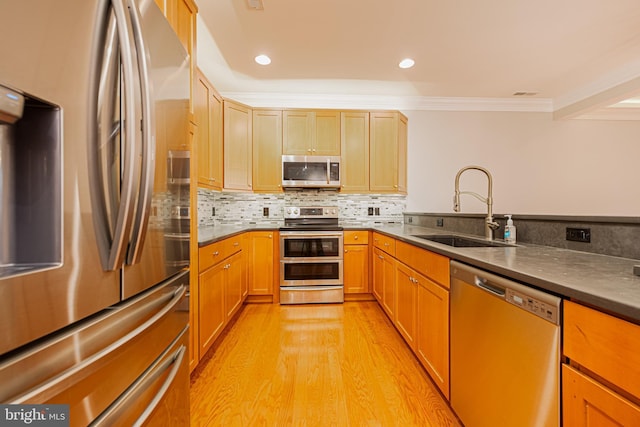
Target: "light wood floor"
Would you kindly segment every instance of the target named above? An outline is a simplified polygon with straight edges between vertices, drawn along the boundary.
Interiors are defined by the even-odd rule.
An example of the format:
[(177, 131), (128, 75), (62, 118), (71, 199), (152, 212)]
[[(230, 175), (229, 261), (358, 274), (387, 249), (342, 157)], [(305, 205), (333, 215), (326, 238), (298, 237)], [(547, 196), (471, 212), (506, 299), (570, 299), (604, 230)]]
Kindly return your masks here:
[(376, 302), (350, 302), (340, 305), (314, 305), (282, 306), (275, 304), (249, 304), (241, 312), (236, 322), (207, 354), (193, 373), (191, 381), (191, 408), (192, 426), (459, 426), (459, 423), (418, 362)]

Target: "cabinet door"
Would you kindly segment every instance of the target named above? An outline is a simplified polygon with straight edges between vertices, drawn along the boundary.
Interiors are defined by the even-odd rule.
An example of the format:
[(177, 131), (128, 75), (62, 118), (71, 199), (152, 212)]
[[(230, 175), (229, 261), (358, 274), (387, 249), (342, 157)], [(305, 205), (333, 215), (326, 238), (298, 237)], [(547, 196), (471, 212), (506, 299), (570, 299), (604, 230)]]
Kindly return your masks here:
[(379, 112), (370, 114), (371, 125), (370, 144), (370, 190), (376, 192), (398, 192), (398, 113), (387, 113)]
[(340, 119), (340, 112), (332, 111), (315, 111), (315, 134), (312, 143), (312, 155), (340, 156), (341, 143), (340, 138), (341, 134)]
[(369, 249), (368, 245), (344, 245), (344, 290), (345, 294), (354, 293), (365, 293), (369, 292)]
[(224, 286), (226, 269), (224, 268), (226, 264), (222, 262), (205, 271), (199, 275), (199, 304), (198, 314), (199, 344), (200, 356), (204, 355), (222, 330), (226, 320), (225, 311)]
[(274, 193), (273, 192), (282, 192), (282, 111), (278, 110), (253, 110), (253, 190), (257, 192), (261, 191)]
[(210, 110), (210, 100), (211, 98), (210, 87), (207, 81), (204, 77), (201, 72), (197, 72), (194, 93), (194, 115), (196, 123), (198, 127), (197, 140), (197, 176), (199, 185), (208, 186), (211, 184), (211, 155)]
[(209, 127), (210, 137), (209, 142), (210, 146), (209, 151), (209, 173), (210, 187), (216, 190), (222, 190), (223, 184), (223, 128), (224, 124), (223, 119), (223, 104), (222, 97), (211, 86), (211, 93), (209, 101)]
[(230, 101), (224, 100), (224, 187), (225, 189), (250, 191), (252, 187), (252, 113), (250, 108)]
[(396, 259), (390, 256), (386, 255), (383, 258), (383, 307), (391, 320), (395, 322), (396, 310), (396, 301), (395, 297), (396, 289)]
[(384, 277), (384, 260), (385, 256), (389, 256), (384, 253), (384, 252), (377, 248), (374, 248), (373, 259), (373, 295), (381, 305), (383, 301)]
[(274, 257), (274, 233), (270, 231), (266, 232), (254, 232), (250, 233), (249, 268), (249, 295), (273, 295), (273, 279), (275, 270)]
[(417, 285), (417, 310), (416, 351), (418, 358), (433, 380), (438, 386), (445, 397), (449, 399), (449, 291), (443, 288), (424, 276), (416, 273)]
[(225, 271), (225, 306), (226, 320), (230, 320), (239, 309), (242, 303), (242, 290), (244, 278), (244, 268), (242, 256), (242, 252), (238, 252), (233, 255), (223, 262)]
[(617, 394), (596, 381), (567, 365), (563, 365), (562, 369), (563, 381), (563, 425), (574, 427), (606, 427), (635, 426), (640, 425), (640, 407)]
[(286, 155), (312, 155), (312, 142), (314, 134), (314, 116), (313, 112), (307, 111), (285, 111), (283, 113), (283, 141), (282, 152)]
[(369, 191), (369, 112), (343, 112), (341, 115), (341, 151), (342, 155), (341, 172), (341, 191), (359, 193)]
[(396, 299), (397, 303), (395, 323), (397, 328), (411, 349), (415, 351), (416, 343), (417, 300), (418, 287), (416, 277), (417, 273), (405, 265), (398, 262), (396, 270)]

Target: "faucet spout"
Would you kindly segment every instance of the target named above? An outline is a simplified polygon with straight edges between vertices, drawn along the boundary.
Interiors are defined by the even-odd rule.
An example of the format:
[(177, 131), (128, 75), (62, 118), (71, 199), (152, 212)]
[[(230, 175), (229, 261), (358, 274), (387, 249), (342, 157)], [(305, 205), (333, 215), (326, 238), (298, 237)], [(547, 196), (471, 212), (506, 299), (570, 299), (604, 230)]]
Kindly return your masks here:
[[(485, 221), (485, 237), (490, 240), (493, 240), (494, 230), (499, 228), (499, 224), (493, 220), (493, 216), (492, 207), (493, 203), (492, 190), (493, 181), (491, 173), (487, 169), (480, 166), (471, 165), (464, 167), (457, 172), (455, 180), (454, 204), (453, 208), (455, 212), (460, 212), (460, 194), (466, 194), (471, 195), (487, 205), (487, 215)], [(468, 192), (470, 191), (462, 192), (460, 190), (460, 177), (466, 170), (477, 170), (482, 172), (487, 176), (488, 186), (487, 197), (484, 197), (474, 192)]]

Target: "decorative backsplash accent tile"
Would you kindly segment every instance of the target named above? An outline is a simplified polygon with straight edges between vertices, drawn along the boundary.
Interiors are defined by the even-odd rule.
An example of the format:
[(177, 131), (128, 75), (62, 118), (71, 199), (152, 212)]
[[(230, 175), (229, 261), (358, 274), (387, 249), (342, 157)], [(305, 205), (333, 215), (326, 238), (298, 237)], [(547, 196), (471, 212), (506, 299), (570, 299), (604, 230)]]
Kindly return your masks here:
[[(216, 192), (198, 188), (198, 222), (200, 226), (207, 226), (250, 223), (263, 224), (280, 224), (283, 220), (285, 206), (339, 206), (339, 218), (343, 221), (360, 222), (364, 221), (389, 222), (403, 222), (403, 213), (406, 207), (406, 196), (391, 194), (343, 194), (333, 191), (293, 191), (277, 194)], [(369, 208), (373, 209), (374, 215), (368, 215)], [(268, 208), (268, 216), (264, 216), (264, 208)]]

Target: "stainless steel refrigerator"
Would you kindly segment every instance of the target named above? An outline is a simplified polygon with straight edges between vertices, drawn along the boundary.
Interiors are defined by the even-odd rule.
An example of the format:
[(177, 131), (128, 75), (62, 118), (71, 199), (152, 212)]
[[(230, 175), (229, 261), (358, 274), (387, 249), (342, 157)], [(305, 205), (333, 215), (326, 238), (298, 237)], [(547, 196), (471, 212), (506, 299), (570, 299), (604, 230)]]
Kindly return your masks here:
[(0, 0), (0, 404), (69, 404), (71, 425), (127, 425), (159, 422), (169, 425), (188, 425), (189, 178), (188, 123), (190, 78), (188, 54), (153, 0)]

